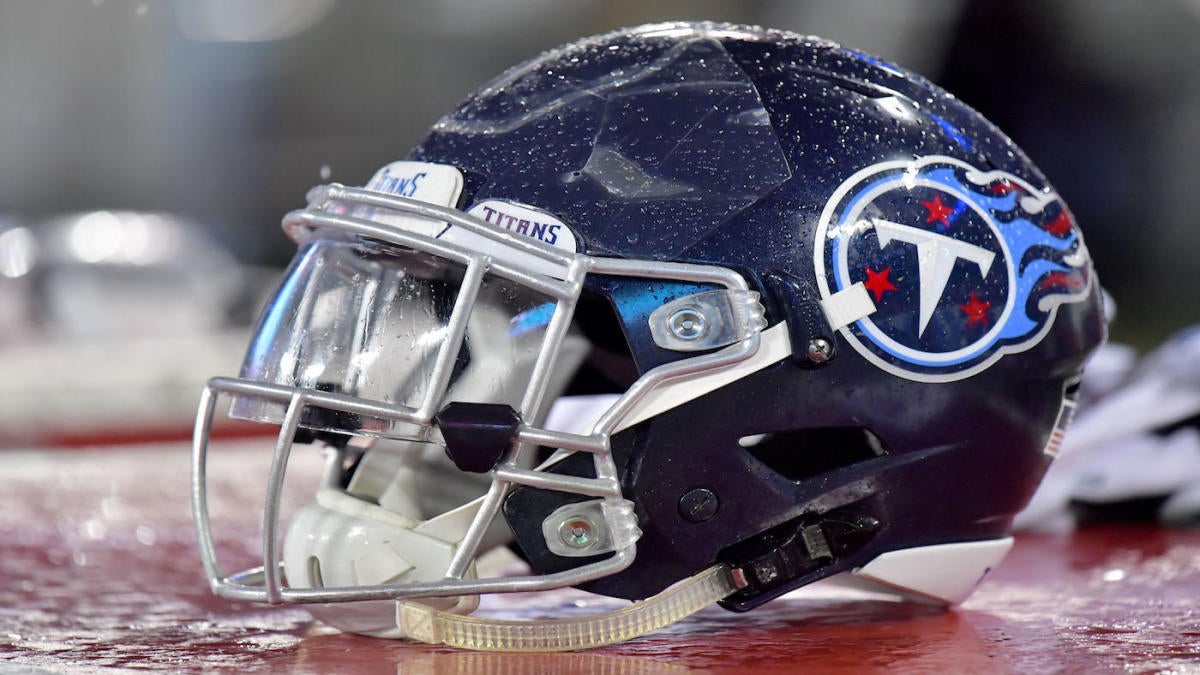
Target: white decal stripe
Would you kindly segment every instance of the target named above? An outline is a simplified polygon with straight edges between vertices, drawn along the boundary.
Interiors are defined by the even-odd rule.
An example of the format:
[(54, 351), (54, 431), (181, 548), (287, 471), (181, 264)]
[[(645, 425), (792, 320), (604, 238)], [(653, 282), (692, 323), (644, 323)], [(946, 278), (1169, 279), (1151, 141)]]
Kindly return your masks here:
[(876, 311), (876, 307), (863, 283), (859, 282), (841, 291), (834, 293), (820, 301), (820, 305), (831, 328), (835, 331), (868, 316)]
[(780, 323), (761, 332), (759, 348), (751, 357), (725, 368), (706, 372), (697, 376), (680, 378), (668, 381), (650, 391), (620, 420), (616, 423), (611, 433), (616, 433), (697, 398), (791, 356), (792, 351), (786, 323)]
[(870, 581), (922, 598), (948, 604), (956, 604), (966, 598), (990, 571), (996, 567), (1012, 547), (1014, 541), (1011, 536), (998, 539), (935, 545), (892, 551), (879, 556), (866, 565), (852, 571), (853, 576)]

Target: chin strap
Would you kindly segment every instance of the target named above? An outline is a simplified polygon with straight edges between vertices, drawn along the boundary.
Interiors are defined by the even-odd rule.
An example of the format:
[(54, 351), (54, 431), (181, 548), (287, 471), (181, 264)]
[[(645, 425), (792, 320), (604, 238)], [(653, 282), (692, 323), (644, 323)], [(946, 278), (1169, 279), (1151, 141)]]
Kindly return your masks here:
[(652, 597), (615, 611), (574, 618), (521, 621), (486, 619), (459, 615), (413, 601), (397, 601), (397, 624), (403, 637), (422, 642), (480, 651), (511, 652), (543, 652), (577, 650), (612, 644), (636, 638), (680, 620), (726, 597), (739, 589), (728, 566), (717, 565), (672, 586)]

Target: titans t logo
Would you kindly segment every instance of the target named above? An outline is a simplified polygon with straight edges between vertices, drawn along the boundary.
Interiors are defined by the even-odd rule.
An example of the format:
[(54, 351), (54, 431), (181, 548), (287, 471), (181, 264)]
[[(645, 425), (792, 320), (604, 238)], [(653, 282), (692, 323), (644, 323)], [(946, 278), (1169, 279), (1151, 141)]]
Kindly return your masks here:
[(846, 324), (839, 329), (849, 344), (882, 369), (908, 379), (939, 382), (963, 379), (986, 368), (1006, 354), (1026, 350), (1038, 343), (1047, 332), (1059, 305), (1083, 300), (1090, 291), (1092, 276), (1089, 255), (1073, 219), (1058, 195), (1000, 171), (983, 171), (951, 157), (934, 156), (875, 164), (851, 176), (833, 193), (818, 223), (814, 260), (820, 293), (826, 301), (854, 308)]

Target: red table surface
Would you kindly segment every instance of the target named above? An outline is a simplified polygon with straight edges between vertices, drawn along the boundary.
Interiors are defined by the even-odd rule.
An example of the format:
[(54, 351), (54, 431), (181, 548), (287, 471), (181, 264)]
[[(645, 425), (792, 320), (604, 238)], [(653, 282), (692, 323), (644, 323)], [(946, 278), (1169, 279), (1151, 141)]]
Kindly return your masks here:
[[(1140, 526), (1091, 527), (1069, 535), (1021, 535), (1013, 552), (962, 608), (947, 612), (907, 603), (790, 596), (743, 615), (713, 607), (667, 629), (629, 643), (573, 654), (485, 654), (342, 634), (312, 621), (303, 609), (226, 602), (210, 595), (199, 564), (189, 510), (187, 448), (174, 445), (86, 451), (0, 452), (0, 672), (172, 671), (457, 673), (846, 672), (1200, 672), (1200, 532)], [(222, 554), (246, 562), (257, 548), (259, 508), (269, 447), (252, 441), (213, 450), (213, 515)], [(311, 483), (318, 471), (316, 461), (304, 460), (289, 475)]]

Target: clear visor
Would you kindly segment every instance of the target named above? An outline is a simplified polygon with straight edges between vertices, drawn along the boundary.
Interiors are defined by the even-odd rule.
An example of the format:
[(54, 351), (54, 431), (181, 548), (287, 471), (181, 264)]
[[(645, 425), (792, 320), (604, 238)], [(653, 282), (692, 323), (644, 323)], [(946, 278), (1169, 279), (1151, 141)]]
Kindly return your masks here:
[[(243, 379), (340, 394), (415, 411), (432, 404), (434, 413), (447, 401), (503, 403), (522, 411), (522, 402), (556, 302), (551, 298), (508, 279), (486, 274), (467, 320), (463, 341), (440, 375), (437, 371), (443, 348), (454, 350), (451, 320), (463, 285), (465, 266), (427, 253), (366, 243), (359, 240), (318, 239), (302, 247), (268, 307), (240, 371)], [(310, 406), (299, 424), (312, 430), (421, 440), (421, 426), (383, 417), (374, 418)], [(234, 397), (230, 412), (231, 417), (281, 424), (287, 403), (256, 397)]]

